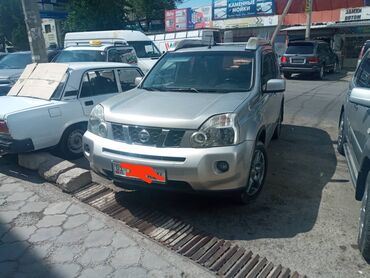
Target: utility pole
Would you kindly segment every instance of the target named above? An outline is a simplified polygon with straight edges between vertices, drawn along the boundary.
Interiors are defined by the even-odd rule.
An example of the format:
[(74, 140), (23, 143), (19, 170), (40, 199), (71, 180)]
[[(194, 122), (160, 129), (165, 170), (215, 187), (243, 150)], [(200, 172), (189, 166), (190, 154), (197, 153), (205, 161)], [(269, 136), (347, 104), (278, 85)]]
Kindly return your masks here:
[(310, 40), (311, 27), (312, 23), (312, 12), (313, 0), (306, 0), (305, 13), (306, 11), (306, 29), (305, 38), (306, 40)]
[(289, 11), (291, 5), (293, 1), (294, 0), (289, 0), (287, 3), (281, 16), (279, 16), (279, 19), (278, 26), (276, 27), (271, 39), (271, 43), (273, 46), (276, 38), (276, 37), (280, 31), (281, 27), (283, 24), (284, 20), (286, 16)]
[(41, 21), (39, 11), (37, 0), (22, 0), (22, 6), (23, 10), (28, 34), (28, 38), (32, 54), (32, 58), (33, 62), (38, 63), (47, 63), (48, 60), (45, 43), (42, 31)]

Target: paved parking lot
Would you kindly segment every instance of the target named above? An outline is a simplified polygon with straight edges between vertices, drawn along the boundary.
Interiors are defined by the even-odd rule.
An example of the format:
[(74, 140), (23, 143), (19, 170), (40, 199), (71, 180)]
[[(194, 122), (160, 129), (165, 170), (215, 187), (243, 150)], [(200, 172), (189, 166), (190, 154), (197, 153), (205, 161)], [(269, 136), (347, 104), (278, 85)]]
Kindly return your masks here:
[[(187, 222), (220, 238), (231, 240), (247, 249), (266, 257), (275, 263), (279, 263), (312, 277), (370, 277), (370, 268), (361, 257), (356, 246), (359, 205), (354, 199), (354, 194), (344, 159), (335, 151), (338, 119), (342, 99), (347, 90), (349, 77), (344, 74), (330, 75), (323, 81), (313, 81), (303, 77), (299, 77), (289, 81), (285, 98), (285, 125), (280, 140), (272, 143), (268, 151), (269, 159), (269, 172), (265, 188), (257, 201), (247, 206), (238, 206), (223, 198), (174, 194), (159, 192), (134, 192), (129, 195), (130, 202), (139, 202), (151, 208), (182, 218)], [(66, 196), (58, 191), (48, 188), (54, 193), (47, 195), (36, 182), (32, 180), (18, 185), (22, 196), (29, 191), (31, 195), (15, 202), (22, 203), (13, 208), (15, 212), (6, 218), (2, 210), (0, 219), (16, 220), (27, 202), (38, 202), (38, 194), (43, 195), (37, 220), (25, 219), (27, 225), (35, 228), (23, 228), (20, 234), (35, 242), (41, 229), (49, 229), (51, 219), (48, 215), (54, 202), (70, 202)], [(89, 262), (84, 266), (84, 258), (96, 250), (89, 251), (86, 242), (92, 232), (87, 224), (104, 216), (90, 212), (88, 208), (83, 207), (87, 212), (78, 217), (69, 214), (70, 206), (60, 213), (63, 225), (86, 220), (82, 226), (71, 228), (76, 230), (80, 229), (86, 234), (76, 246), (76, 256), (69, 260), (71, 266), (65, 271), (76, 271), (80, 274), (85, 270), (100, 265)], [(177, 277), (182, 272), (189, 275), (203, 275), (202, 270), (195, 267), (195, 272), (177, 255), (173, 257), (164, 257), (164, 273), (170, 273)], [(64, 227), (56, 227), (51, 249), (47, 249), (48, 259), (44, 263), (59, 264), (54, 259), (59, 248), (74, 248), (59, 243), (65, 232)], [(109, 248), (109, 255), (103, 259), (105, 268), (114, 274), (119, 270), (111, 263), (120, 256), (119, 249), (110, 242), (93, 248)], [(106, 219), (111, 225), (110, 231), (116, 235), (122, 232), (128, 237), (133, 236), (138, 242), (142, 241), (135, 233)], [(0, 173), (8, 175), (15, 166), (0, 158)], [(13, 191), (12, 195), (1, 194), (3, 200), (2, 207), (8, 198), (17, 198), (17, 193)], [(135, 262), (138, 267), (135, 271), (147, 274), (149, 273), (141, 263)], [(3, 222), (1, 234), (5, 235), (10, 227)], [(32, 192), (28, 187), (37, 188), (37, 193)], [(153, 252), (158, 250), (158, 246), (151, 246)], [(39, 265), (44, 264), (43, 260), (39, 260)], [(1, 246), (5, 244), (3, 235)]]

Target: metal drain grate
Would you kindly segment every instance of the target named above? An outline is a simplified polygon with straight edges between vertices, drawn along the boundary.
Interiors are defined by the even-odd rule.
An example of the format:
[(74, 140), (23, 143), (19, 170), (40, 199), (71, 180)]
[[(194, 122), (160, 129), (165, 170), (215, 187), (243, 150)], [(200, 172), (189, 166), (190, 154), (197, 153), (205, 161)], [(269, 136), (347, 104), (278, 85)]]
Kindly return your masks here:
[(302, 278), (306, 277), (290, 270), (279, 265), (276, 266), (265, 258), (244, 249), (226, 240), (219, 239), (192, 227), (182, 221), (147, 208), (135, 205), (127, 207), (123, 207), (117, 199), (116, 192), (111, 189), (98, 184), (91, 184), (91, 185), (74, 194), (74, 197), (92, 206), (114, 218), (123, 222), (132, 228), (144, 234), (169, 248), (177, 253), (187, 257), (221, 277), (250, 278)]

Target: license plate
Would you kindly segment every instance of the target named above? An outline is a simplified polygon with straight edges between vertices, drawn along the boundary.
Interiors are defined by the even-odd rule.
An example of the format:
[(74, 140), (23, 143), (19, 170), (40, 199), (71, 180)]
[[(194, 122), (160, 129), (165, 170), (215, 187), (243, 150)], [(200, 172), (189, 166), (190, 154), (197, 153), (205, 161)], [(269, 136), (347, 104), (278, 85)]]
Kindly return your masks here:
[[(122, 163), (112, 162), (113, 166), (113, 172), (115, 176), (118, 176), (137, 180), (141, 180), (148, 183), (154, 182), (159, 183), (166, 183), (166, 171), (163, 169), (158, 169), (147, 166), (130, 164), (126, 163)], [(122, 167), (123, 164), (126, 167)]]
[(292, 63), (296, 63), (303, 64), (304, 63), (304, 59), (292, 59)]

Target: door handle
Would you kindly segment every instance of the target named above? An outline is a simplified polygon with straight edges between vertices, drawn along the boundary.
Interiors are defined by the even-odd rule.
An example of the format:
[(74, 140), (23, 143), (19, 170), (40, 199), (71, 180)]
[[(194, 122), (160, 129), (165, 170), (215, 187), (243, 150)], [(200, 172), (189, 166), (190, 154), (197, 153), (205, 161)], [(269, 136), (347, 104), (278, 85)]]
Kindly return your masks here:
[(95, 103), (92, 101), (86, 101), (85, 104), (87, 106), (91, 106)]

